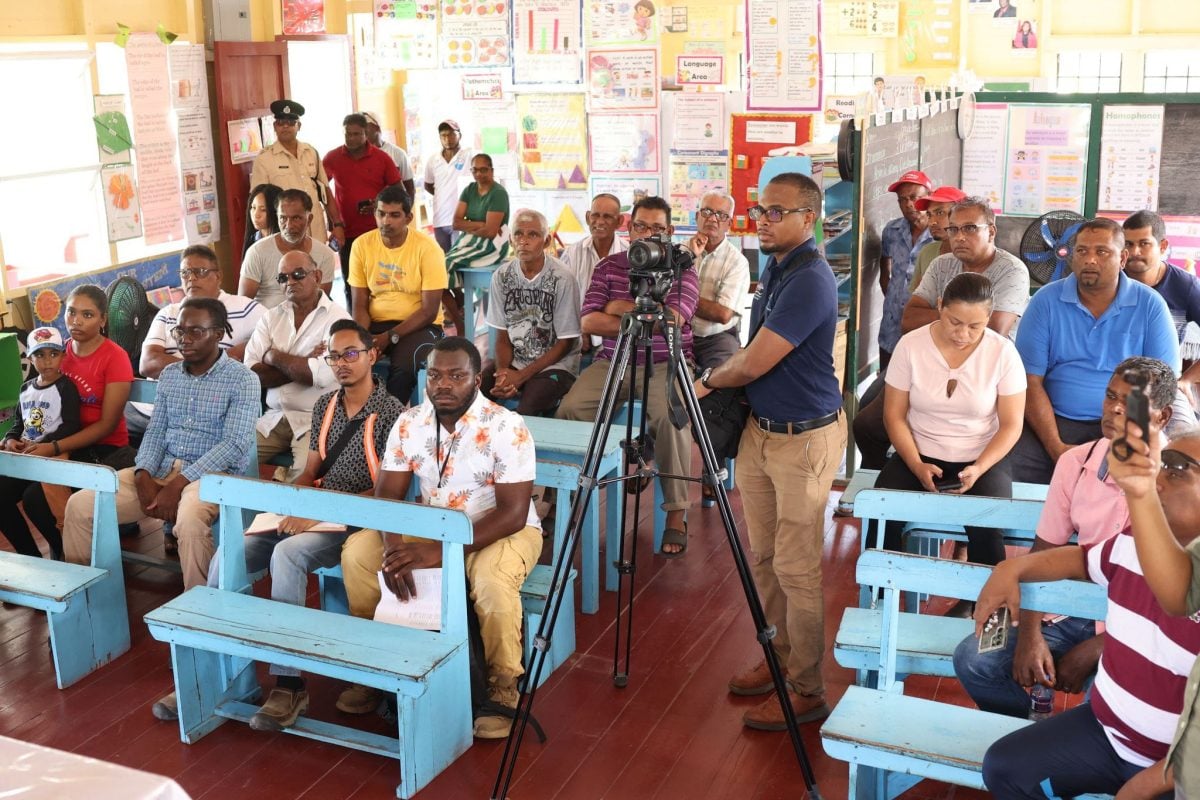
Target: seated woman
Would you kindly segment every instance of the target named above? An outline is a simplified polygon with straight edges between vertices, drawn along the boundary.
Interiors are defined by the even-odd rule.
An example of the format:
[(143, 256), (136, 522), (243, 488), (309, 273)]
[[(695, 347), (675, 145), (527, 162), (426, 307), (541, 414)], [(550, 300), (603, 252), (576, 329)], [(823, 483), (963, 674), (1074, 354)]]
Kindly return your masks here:
[(453, 229), (462, 233), (446, 255), (446, 266), (449, 277), (449, 288), (444, 292), (443, 301), (444, 308), (455, 324), (458, 335), (464, 335), (463, 294), (461, 278), (456, 272), (463, 267), (494, 267), (504, 262), (508, 252), (509, 199), (506, 189), (494, 180), (493, 162), (488, 154), (478, 154), (473, 157), (471, 171), (475, 181), (463, 190), (454, 214)]
[(247, 212), (247, 222), (243, 246), (243, 256), (255, 242), (279, 232), (278, 218), (276, 213), (278, 196), (282, 189), (274, 184), (258, 184), (250, 191)]
[[(962, 273), (949, 283), (938, 305), (939, 319), (902, 337), (893, 355), (886, 378), (884, 413), (886, 428), (896, 451), (882, 469), (875, 484), (879, 488), (1006, 497), (1012, 497), (1012, 478), (1004, 458), (1021, 434), (1027, 378), (1020, 358), (1012, 342), (987, 327), (992, 308), (992, 287), (988, 278), (976, 273)], [(991, 528), (967, 528), (969, 561), (993, 566), (1004, 559), (1005, 551), (1001, 531)], [(883, 548), (900, 551), (903, 522), (887, 523)]]
[[(65, 320), (70, 337), (61, 360), (60, 371), (74, 382), (80, 397), (80, 430), (55, 442), (36, 444), (24, 449), (24, 453), (42, 456), (68, 454), (71, 460), (102, 464), (118, 470), (133, 465), (135, 452), (129, 445), (129, 436), (123, 412), (129, 396), (134, 375), (128, 354), (104, 335), (107, 318), (107, 297), (97, 285), (85, 284), (75, 288), (67, 298)], [(25, 512), (56, 555), (61, 552), (63, 543), (58, 529), (71, 489), (33, 482), (21, 494)]]

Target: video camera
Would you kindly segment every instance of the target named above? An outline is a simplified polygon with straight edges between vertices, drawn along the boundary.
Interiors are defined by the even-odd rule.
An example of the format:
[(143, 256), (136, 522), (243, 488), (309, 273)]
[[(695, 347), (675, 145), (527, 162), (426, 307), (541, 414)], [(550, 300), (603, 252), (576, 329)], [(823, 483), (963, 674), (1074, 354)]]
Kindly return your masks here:
[(630, 245), (628, 253), (631, 295), (636, 299), (648, 296), (656, 303), (662, 303), (676, 278), (693, 265), (694, 257), (690, 250), (672, 242), (669, 234), (663, 233), (637, 240)]

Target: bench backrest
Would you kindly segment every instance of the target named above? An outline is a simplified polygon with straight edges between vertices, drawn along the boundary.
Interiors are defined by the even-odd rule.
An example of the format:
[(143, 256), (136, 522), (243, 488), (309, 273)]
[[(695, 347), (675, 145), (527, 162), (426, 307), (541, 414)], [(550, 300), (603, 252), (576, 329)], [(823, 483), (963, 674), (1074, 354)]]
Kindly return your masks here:
[(91, 566), (112, 571), (119, 577), (121, 573), (121, 555), (117, 524), (115, 500), (118, 484), (116, 472), (111, 467), (56, 458), (47, 458), (0, 451), (0, 475), (24, 480), (54, 484), (93, 491), (95, 495)]
[(413, 503), (389, 500), (247, 478), (210, 474), (201, 478), (200, 499), (221, 505), (219, 589), (244, 592), (250, 585), (245, 567), (243, 510), (262, 511), (409, 535), (442, 542), (442, 633), (457, 638), (466, 636), (465, 609), (466, 596), (463, 546), (473, 543), (473, 532), (470, 518), (462, 512)]
[[(877, 546), (882, 537), (882, 526), (889, 521), (946, 525), (991, 527), (1010, 530), (1035, 531), (1044, 503), (1038, 500), (997, 498), (963, 495), (881, 489), (867, 489), (858, 492), (854, 499), (854, 514), (863, 520), (863, 533), (869, 546)], [(868, 537), (868, 529), (875, 532)]]
[[(884, 591), (879, 663), (880, 688), (887, 689), (894, 683), (897, 650), (900, 594), (905, 590), (968, 599), (976, 598), (993, 570), (988, 566), (873, 549), (868, 549), (861, 554), (857, 563), (856, 578), (860, 584), (881, 587)], [(1107, 610), (1107, 592), (1102, 586), (1086, 581), (1065, 580), (1059, 581), (1021, 584), (1021, 604), (1023, 609), (1099, 620), (1105, 617)]]

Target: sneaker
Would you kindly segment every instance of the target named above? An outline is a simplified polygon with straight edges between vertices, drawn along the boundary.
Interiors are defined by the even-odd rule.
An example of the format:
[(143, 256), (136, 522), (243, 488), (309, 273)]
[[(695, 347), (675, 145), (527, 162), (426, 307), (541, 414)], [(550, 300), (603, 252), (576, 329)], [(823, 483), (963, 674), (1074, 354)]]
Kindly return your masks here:
[(383, 699), (384, 693), (376, 688), (355, 684), (342, 691), (336, 703), (337, 709), (346, 713), (359, 715), (368, 714), (376, 710)]
[[(764, 658), (754, 666), (733, 677), (728, 684), (729, 693), (740, 696), (755, 696), (765, 694), (774, 690), (774, 685), (768, 664)], [(784, 677), (786, 681), (787, 674), (784, 669)]]
[(155, 718), (162, 721), (178, 721), (178, 707), (176, 694), (173, 692), (157, 700), (152, 707), (152, 713)]
[[(743, 714), (743, 722), (746, 727), (758, 730), (774, 732), (788, 730), (782, 708), (776, 696), (771, 696), (755, 707)], [(826, 718), (832, 711), (824, 702), (823, 695), (799, 695), (789, 690), (787, 694), (795, 715), (797, 724), (816, 721)]]
[[(473, 734), (476, 738), (487, 739), (503, 739), (509, 736), (514, 720), (512, 716), (497, 713), (479, 717), (474, 720)], [(519, 697), (515, 679), (503, 680), (489, 677), (488, 698), (491, 703), (516, 711)]]
[(278, 731), (291, 727), (307, 708), (309, 703), (309, 697), (307, 691), (294, 691), (276, 687), (270, 692), (267, 702), (251, 717), (249, 724), (252, 729), (263, 731)]

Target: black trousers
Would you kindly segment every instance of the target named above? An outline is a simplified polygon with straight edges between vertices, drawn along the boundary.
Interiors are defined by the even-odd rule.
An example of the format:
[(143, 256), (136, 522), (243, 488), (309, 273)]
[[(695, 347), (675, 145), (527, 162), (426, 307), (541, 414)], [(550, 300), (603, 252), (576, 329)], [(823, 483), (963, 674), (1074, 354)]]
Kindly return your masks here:
[[(996, 528), (968, 526), (966, 530), (968, 541), (968, 560), (974, 563), (994, 565), (1005, 559), (1005, 553), (1002, 532)], [(1007, 498), (1012, 498), (1012, 478), (1007, 460), (1003, 460), (980, 476), (966, 495)], [(917, 478), (898, 455), (893, 455), (885, 464), (876, 481), (875, 487), (911, 491), (926, 491)], [(904, 523), (899, 521), (886, 522), (883, 549), (901, 552)], [(921, 455), (922, 461), (941, 467), (944, 478), (950, 479), (972, 462), (950, 462)]]
[[(386, 383), (389, 393), (408, 405), (412, 400), (412, 395), (416, 385), (418, 368), (427, 360), (429, 348), (422, 346), (432, 344), (442, 337), (442, 328), (438, 325), (430, 325), (409, 334), (387, 349), (385, 353), (389, 360), (389, 370)], [(386, 332), (399, 325), (403, 321), (380, 321), (371, 323), (370, 332), (375, 334)]]
[(33, 523), (36, 529), (50, 546), (52, 557), (62, 559), (62, 539), (54, 516), (48, 504), (40, 483), (0, 475), (0, 509), (5, 509), (1, 532), (19, 554), (41, 558), (40, 549), (26, 520), (18, 508), (18, 503), (23, 503), (25, 513)]

